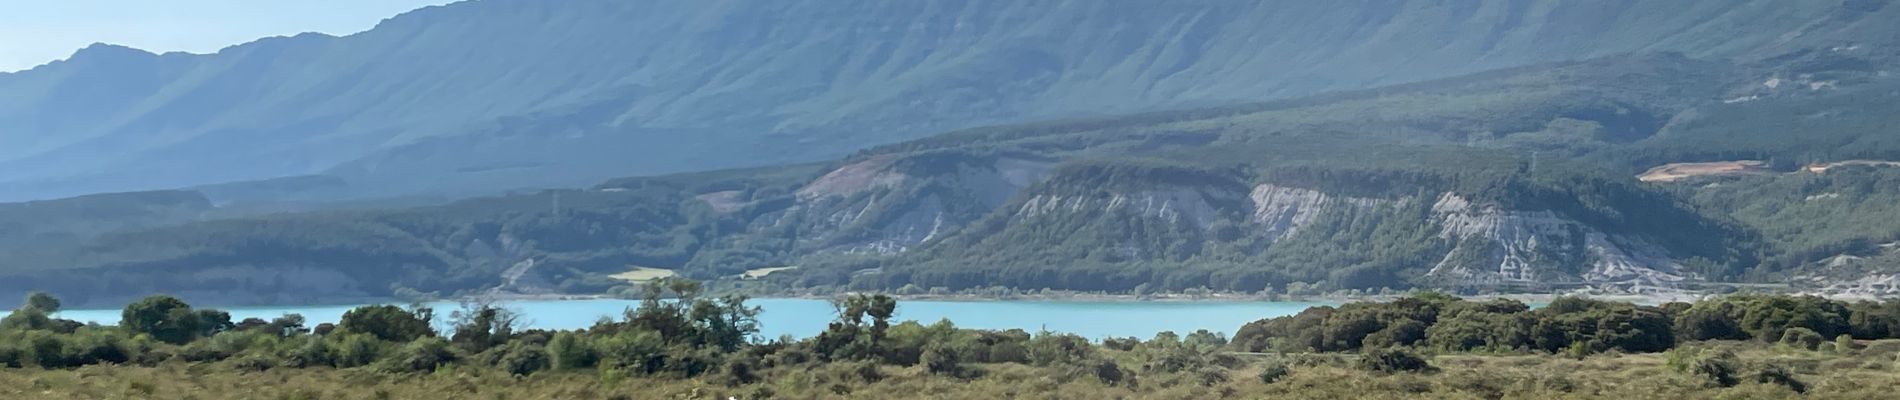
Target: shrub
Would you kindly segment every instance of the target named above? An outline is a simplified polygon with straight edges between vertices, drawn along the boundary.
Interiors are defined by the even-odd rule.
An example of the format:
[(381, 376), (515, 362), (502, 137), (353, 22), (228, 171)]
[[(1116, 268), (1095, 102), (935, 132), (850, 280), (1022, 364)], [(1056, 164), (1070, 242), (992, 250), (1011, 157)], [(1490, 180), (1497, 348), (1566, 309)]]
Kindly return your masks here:
[(995, 363), (1009, 363), (1026, 364), (1030, 362), (1027, 350), (1020, 344), (1014, 341), (1003, 341), (990, 346), (988, 353), (988, 362)]
[(1096, 360), (1092, 368), (1093, 375), (1100, 381), (1105, 384), (1114, 385), (1122, 382), (1126, 379), (1126, 375), (1121, 367), (1111, 360)]
[(28, 333), (22, 343), (25, 344), (21, 358), (30, 364), (49, 369), (56, 368), (63, 368), (68, 366), (65, 356), (65, 343), (59, 337), (47, 332), (37, 331)]
[(277, 366), (276, 360), (266, 356), (258, 354), (251, 354), (232, 360), (230, 364), (233, 369), (246, 372), (261, 372), (266, 371)]
[(1110, 337), (1102, 340), (1102, 345), (1107, 348), (1120, 351), (1132, 351), (1137, 345), (1141, 344), (1141, 340), (1134, 337), (1120, 338)]
[(934, 344), (924, 350), (921, 360), (930, 374), (951, 376), (962, 376), (962, 365), (957, 351), (941, 344)]
[(1738, 369), (1738, 361), (1733, 353), (1725, 350), (1717, 352), (1707, 351), (1701, 348), (1677, 348), (1666, 353), (1668, 367), (1678, 372), (1702, 378), (1709, 384), (1720, 387), (1731, 387), (1739, 384), (1739, 380), (1736, 376)]
[(1808, 390), (1806, 384), (1797, 379), (1794, 373), (1784, 366), (1771, 364), (1764, 367), (1757, 375), (1757, 382), (1767, 384), (1772, 384), (1785, 386), (1797, 393), (1804, 393)]
[(429, 308), (419, 308), (413, 311), (390, 305), (361, 306), (345, 312), (336, 328), (350, 332), (369, 334), (381, 340), (403, 343), (410, 342), (425, 336), (432, 337), (437, 335), (430, 325), (433, 314)]
[(1426, 359), (1409, 350), (1398, 348), (1368, 350), (1363, 353), (1358, 364), (1359, 368), (1364, 370), (1387, 373), (1408, 372), (1430, 372), (1433, 368)]
[(0, 368), (19, 368), (23, 366), (24, 356), (25, 352), (9, 343), (0, 342)]
[(1820, 344), (1826, 340), (1819, 333), (1806, 328), (1796, 327), (1785, 330), (1779, 342), (1781, 344), (1796, 348), (1807, 350), (1819, 350)]
[(728, 383), (734, 386), (749, 384), (760, 380), (758, 373), (759, 365), (759, 360), (753, 357), (739, 356), (730, 357), (722, 367), (721, 374)]
[(570, 332), (562, 332), (551, 339), (547, 347), (554, 369), (578, 369), (593, 368), (598, 362), (598, 355), (592, 344), (586, 337)]
[(498, 362), (499, 367), (513, 375), (520, 376), (526, 376), (547, 368), (551, 365), (548, 352), (543, 346), (535, 345), (517, 345), (509, 347), (507, 351)]
[(868, 383), (874, 383), (883, 380), (884, 376), (877, 363), (872, 361), (859, 361), (850, 364), (850, 375), (863, 382)]
[(1851, 354), (1859, 348), (1859, 345), (1856, 343), (1851, 335), (1842, 334), (1836, 337), (1834, 341), (1834, 351), (1840, 354)]
[(1283, 379), (1291, 374), (1291, 370), (1285, 361), (1278, 360), (1273, 360), (1264, 364), (1257, 376), (1263, 384), (1270, 385)]
[(1196, 371), (1194, 375), (1196, 382), (1202, 386), (1210, 387), (1225, 383), (1229, 381), (1228, 371), (1223, 368), (1208, 366), (1210, 367), (1204, 367)]
[(354, 333), (343, 336), (336, 349), (337, 353), (334, 362), (337, 367), (353, 367), (366, 366), (374, 362), (380, 357), (383, 344), (373, 336), (366, 334)]
[(1093, 353), (1093, 347), (1086, 338), (1070, 334), (1057, 334), (1045, 333), (1036, 336), (1028, 342), (1028, 360), (1038, 366), (1045, 366), (1065, 364), (1070, 364), (1088, 359)]
[(428, 337), (418, 339), (404, 346), (391, 358), (385, 360), (381, 369), (387, 372), (433, 372), (441, 365), (454, 361), (457, 357), (451, 349), (451, 344), (447, 341), (440, 338)]
[(583, 336), (570, 336), (564, 340), (560, 334), (550, 341), (549, 350), (562, 368), (586, 368), (598, 364), (613, 368), (637, 371), (648, 374), (659, 372), (667, 368), (665, 360), (668, 349), (663, 338), (651, 331), (627, 331), (592, 341), (592, 345), (588, 346), (588, 338)]

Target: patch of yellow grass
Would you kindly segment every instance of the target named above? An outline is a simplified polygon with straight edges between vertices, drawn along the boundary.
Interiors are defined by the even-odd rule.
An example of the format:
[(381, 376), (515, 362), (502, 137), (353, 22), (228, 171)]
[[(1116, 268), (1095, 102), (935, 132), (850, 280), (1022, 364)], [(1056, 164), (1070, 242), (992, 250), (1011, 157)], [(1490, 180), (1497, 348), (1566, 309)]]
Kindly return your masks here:
[(673, 270), (658, 268), (636, 266), (625, 272), (610, 275), (611, 278), (631, 282), (637, 283), (673, 277), (677, 275)]
[(776, 267), (752, 269), (745, 272), (741, 275), (746, 279), (757, 279), (762, 278), (776, 272), (798, 269), (800, 267), (794, 266), (785, 266), (781, 267)]

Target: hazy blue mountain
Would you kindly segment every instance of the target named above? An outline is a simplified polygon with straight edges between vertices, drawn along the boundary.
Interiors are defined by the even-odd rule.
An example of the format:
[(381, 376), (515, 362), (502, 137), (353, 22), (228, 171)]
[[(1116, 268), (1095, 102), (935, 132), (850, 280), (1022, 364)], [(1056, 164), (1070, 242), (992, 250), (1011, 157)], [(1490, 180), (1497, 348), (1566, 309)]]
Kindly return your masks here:
[[(865, 149), (825, 162), (615, 179), (587, 189), (543, 190), (424, 206), (366, 205), (315, 212), (243, 215), (261, 208), (218, 207), (211, 218), (133, 226), (15, 249), (0, 261), (0, 299), (48, 289), (78, 304), (116, 304), (148, 293), (165, 292), (218, 303), (295, 303), (337, 299), (378, 299), (419, 292), (599, 293), (626, 290), (628, 283), (609, 277), (636, 268), (661, 268), (727, 285), (749, 269), (800, 265), (744, 284), (795, 291), (1053, 289), (1122, 292), (1137, 290), (1366, 290), (1425, 287), (1471, 290), (1545, 290), (1587, 287), (1637, 291), (1796, 280), (1807, 289), (1879, 288), (1900, 276), (1900, 233), (1890, 223), (1900, 170), (1883, 163), (1900, 159), (1900, 79), (1882, 72), (1900, 63), (1881, 53), (1825, 47), (1745, 63), (1693, 58), (1677, 53), (1624, 55), (1510, 68), (1422, 82), (1235, 105), (973, 128)], [(306, 196), (340, 187), (331, 179), (307, 177), (198, 188), (214, 203)], [(1754, 169), (1645, 183), (1635, 178), (1658, 165), (1700, 161), (1759, 164)], [(85, 219), (68, 215), (32, 221), (49, 225)]]
[(1900, 11), (1879, 0), (1824, 1), (1732, 0), (1648, 2), (1498, 1), (1071, 1), (955, 0), (848, 2), (821, 0), (759, 1), (478, 0), (413, 11), (347, 38), (312, 34), (260, 40), (207, 55), (157, 54), (105, 44), (85, 48), (66, 60), (0, 78), (0, 198), (20, 199), (325, 174), (345, 180), (354, 194), (446, 193), (586, 183), (612, 177), (824, 159), (858, 149), (958, 128), (1009, 122), (1213, 105), (1424, 80), (1498, 68), (1632, 52), (1678, 51), (1695, 58), (1761, 60), (1804, 49), (1844, 48), (1891, 53)]

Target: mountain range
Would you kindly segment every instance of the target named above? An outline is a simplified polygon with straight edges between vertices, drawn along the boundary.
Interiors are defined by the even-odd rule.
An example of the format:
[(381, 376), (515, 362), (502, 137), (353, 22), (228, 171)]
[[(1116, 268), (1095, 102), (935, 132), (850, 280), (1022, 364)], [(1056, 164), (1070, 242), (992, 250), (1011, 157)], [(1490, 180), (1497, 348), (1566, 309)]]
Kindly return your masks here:
[[(180, 189), (0, 204), (0, 239), (0, 294), (51, 289), (73, 302), (110, 304), (156, 290), (227, 303), (280, 303), (438, 293), (598, 293), (624, 290), (623, 272), (653, 270), (771, 290), (874, 290), (1283, 291), (1434, 287), (1465, 291), (1722, 289), (1733, 283), (1791, 283), (1802, 290), (1885, 295), (1900, 278), (1900, 184), (1899, 80), (1900, 10), (1881, 1), (1549, 2), (928, 1), (855, 4), (828, 2), (547, 2), (481, 0), (417, 10), (355, 36), (272, 38), (207, 55), (155, 54), (108, 46), (89, 47), (70, 60), (0, 77), (0, 140), (28, 144), (0, 151), (0, 186), (17, 199), (137, 189)], [(332, 199), (495, 193), (510, 188), (563, 186), (418, 206), (402, 199), (329, 204)]]
[(1592, 2), (1540, 1), (1335, 2), (1281, 1), (917, 1), (860, 3), (806, 0), (761, 3), (743, 1), (479, 0), (422, 9), (389, 19), (368, 31), (343, 37), (310, 34), (264, 39), (208, 54), (157, 54), (103, 43), (81, 50), (68, 59), (0, 78), (0, 199), (29, 200), (116, 191), (168, 189), (315, 175), (348, 183), (307, 189), (325, 198), (492, 193), (505, 189), (588, 185), (612, 177), (813, 161), (948, 130), (1004, 123), (1231, 104), (1434, 79), (1501, 68), (1635, 52), (1683, 52), (1691, 57), (1754, 60), (1806, 49), (1864, 45), (1865, 51), (1891, 52), (1892, 19), (1884, 1), (1778, 1)]

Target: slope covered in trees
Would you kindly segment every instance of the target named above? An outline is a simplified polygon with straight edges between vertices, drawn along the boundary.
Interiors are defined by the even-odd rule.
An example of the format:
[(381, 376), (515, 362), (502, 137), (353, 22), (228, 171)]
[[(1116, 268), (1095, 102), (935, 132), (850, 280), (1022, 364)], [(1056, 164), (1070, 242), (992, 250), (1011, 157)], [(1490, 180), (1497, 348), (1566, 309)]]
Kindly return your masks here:
[[(1832, 47), (1858, 53), (1892, 54), (1896, 8), (1883, 0), (1803, 1), (1566, 2), (1562, 1), (1344, 2), (1203, 0), (1135, 3), (1083, 1), (916, 1), (875, 3), (704, 1), (675, 2), (476, 0), (419, 10), (389, 19), (370, 31), (343, 37), (310, 34), (260, 40), (207, 55), (157, 54), (111, 45), (92, 46), (65, 60), (0, 78), (0, 199), (27, 199), (322, 174), (347, 180), (351, 191), (330, 196), (401, 193), (461, 193), (588, 183), (606, 178), (823, 159), (872, 145), (921, 137), (943, 130), (1013, 122), (1226, 104), (1420, 81), (1494, 69), (1628, 53), (1678, 51), (1699, 59), (1753, 61), (1798, 58), (1807, 65), (1855, 67), (1827, 58)], [(1608, 123), (1607, 136), (1641, 133)], [(1615, 113), (1612, 105), (1601, 105), (1585, 114)]]
[[(1891, 132), (1875, 128), (1900, 102), (1866, 101), (1894, 82), (1874, 67), (1891, 63), (1876, 52), (1839, 50), (1819, 65), (1808, 55), (1740, 63), (1674, 54), (1638, 54), (1513, 68), (1417, 83), (1234, 106), (976, 128), (862, 150), (835, 162), (618, 179), (587, 190), (546, 190), (421, 207), (346, 210), (234, 218), (117, 232), (23, 251), (0, 268), (0, 291), (59, 290), (79, 301), (111, 303), (158, 291), (238, 302), (300, 302), (317, 298), (469, 293), (496, 289), (533, 293), (620, 293), (628, 284), (610, 276), (638, 268), (660, 268), (698, 279), (731, 278), (755, 268), (797, 266), (751, 284), (777, 290), (977, 290), (995, 287), (1123, 292), (1146, 290), (1371, 290), (1420, 286), (1478, 290), (1539, 290), (1584, 286), (1637, 290), (1670, 289), (1701, 282), (1766, 282), (1805, 272), (1833, 243), (1880, 242), (1877, 222), (1820, 239), (1785, 233), (1771, 213), (1745, 211), (1748, 194), (1644, 184), (1631, 177), (1655, 163), (1726, 159), (1820, 160), (1842, 154), (1873, 155), (1900, 150)], [(1734, 122), (1740, 106), (1753, 118), (1798, 119), (1805, 140), (1788, 139), (1785, 126)], [(1874, 220), (1848, 210), (1809, 224)], [(1868, 189), (1866, 210), (1887, 196)], [(1762, 84), (1786, 76), (1786, 85)]]

